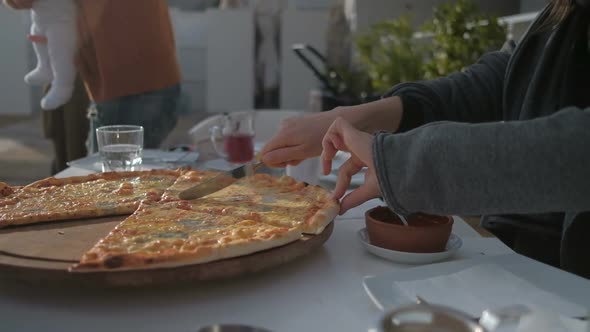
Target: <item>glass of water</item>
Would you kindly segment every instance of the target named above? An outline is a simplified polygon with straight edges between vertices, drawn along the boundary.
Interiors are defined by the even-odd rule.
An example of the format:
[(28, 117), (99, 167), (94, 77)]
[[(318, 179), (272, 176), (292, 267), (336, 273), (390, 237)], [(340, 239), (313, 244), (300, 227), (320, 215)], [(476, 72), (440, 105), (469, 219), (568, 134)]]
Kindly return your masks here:
[(102, 126), (96, 129), (98, 148), (102, 161), (102, 168), (103, 172), (110, 171), (133, 171), (141, 169), (144, 134), (144, 128), (141, 126), (125, 125)]

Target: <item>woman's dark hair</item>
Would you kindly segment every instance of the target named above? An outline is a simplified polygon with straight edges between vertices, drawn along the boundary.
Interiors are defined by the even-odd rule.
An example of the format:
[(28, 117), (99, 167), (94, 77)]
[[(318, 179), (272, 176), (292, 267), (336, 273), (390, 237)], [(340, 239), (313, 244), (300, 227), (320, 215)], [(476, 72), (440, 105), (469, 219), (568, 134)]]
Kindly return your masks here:
[(574, 6), (575, 0), (551, 0), (551, 5), (552, 7), (546, 25), (552, 26), (559, 23), (565, 19)]

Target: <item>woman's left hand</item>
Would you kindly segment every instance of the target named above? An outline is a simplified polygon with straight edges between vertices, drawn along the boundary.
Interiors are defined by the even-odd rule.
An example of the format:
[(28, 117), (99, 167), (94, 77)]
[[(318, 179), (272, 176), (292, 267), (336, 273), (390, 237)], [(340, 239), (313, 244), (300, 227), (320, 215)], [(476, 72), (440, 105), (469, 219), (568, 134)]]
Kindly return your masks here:
[(333, 159), (339, 150), (351, 153), (351, 158), (346, 161), (340, 168), (338, 174), (338, 178), (333, 195), (334, 198), (339, 199), (343, 197), (351, 181), (352, 176), (360, 171), (364, 167), (368, 168), (365, 174), (365, 180), (362, 186), (355, 189), (347, 195), (341, 201), (341, 207), (340, 214), (369, 200), (380, 196), (380, 191), (378, 181), (375, 172), (372, 155), (372, 148), (373, 136), (367, 133), (358, 130), (345, 120), (341, 118), (337, 118), (332, 124), (325, 135), (322, 142), (323, 151), (321, 157), (323, 169), (323, 173), (326, 175), (330, 173)]

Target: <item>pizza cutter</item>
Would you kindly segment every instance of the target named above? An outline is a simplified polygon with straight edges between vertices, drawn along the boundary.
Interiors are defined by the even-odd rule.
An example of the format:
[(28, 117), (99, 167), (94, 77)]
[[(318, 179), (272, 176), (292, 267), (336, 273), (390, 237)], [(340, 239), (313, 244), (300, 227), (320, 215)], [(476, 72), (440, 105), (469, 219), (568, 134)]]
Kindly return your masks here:
[(229, 171), (226, 171), (206, 181), (184, 190), (179, 193), (179, 198), (185, 200), (193, 200), (210, 194), (220, 190), (230, 185), (235, 182), (235, 180), (243, 178), (252, 175), (264, 165), (261, 161), (256, 161), (254, 162), (250, 162)]

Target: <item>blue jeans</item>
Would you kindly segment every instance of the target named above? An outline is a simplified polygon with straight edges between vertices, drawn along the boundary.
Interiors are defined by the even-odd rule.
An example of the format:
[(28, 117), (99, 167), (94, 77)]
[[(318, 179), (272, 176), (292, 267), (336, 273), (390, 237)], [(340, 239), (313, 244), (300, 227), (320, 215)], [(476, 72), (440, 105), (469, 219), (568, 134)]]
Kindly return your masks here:
[(98, 151), (95, 129), (101, 126), (114, 125), (139, 125), (144, 127), (144, 148), (156, 149), (174, 128), (176, 124), (178, 116), (181, 96), (181, 89), (179, 84), (174, 86), (142, 94), (121, 97), (113, 100), (91, 104), (88, 114), (90, 121), (90, 130), (88, 140), (88, 149), (89, 153), (94, 153)]

